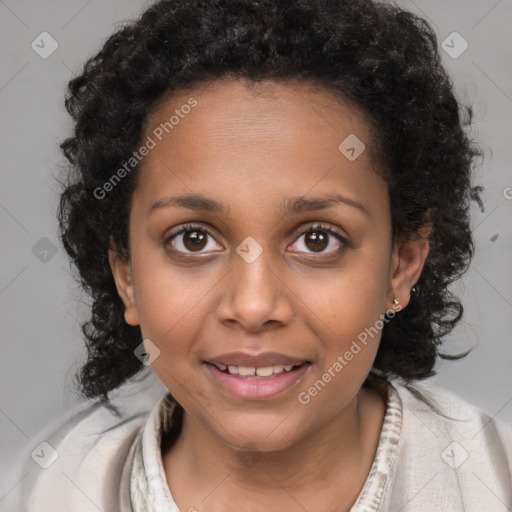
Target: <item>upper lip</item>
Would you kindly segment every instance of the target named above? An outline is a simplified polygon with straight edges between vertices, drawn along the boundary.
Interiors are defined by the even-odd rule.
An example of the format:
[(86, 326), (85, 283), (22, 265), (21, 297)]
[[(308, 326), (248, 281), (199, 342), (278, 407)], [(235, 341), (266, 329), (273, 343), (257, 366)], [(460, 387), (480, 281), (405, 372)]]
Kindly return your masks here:
[(219, 364), (236, 366), (251, 367), (264, 367), (280, 365), (286, 366), (289, 365), (298, 365), (308, 361), (304, 359), (293, 356), (286, 355), (275, 352), (267, 351), (256, 355), (252, 355), (244, 352), (234, 352), (222, 354), (216, 357), (207, 360), (206, 362), (217, 365)]

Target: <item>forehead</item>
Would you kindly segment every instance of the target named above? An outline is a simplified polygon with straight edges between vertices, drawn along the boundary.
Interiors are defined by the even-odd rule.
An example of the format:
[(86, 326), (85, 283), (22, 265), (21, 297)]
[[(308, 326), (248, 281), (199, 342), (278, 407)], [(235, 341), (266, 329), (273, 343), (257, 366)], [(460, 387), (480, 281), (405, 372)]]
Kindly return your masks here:
[[(314, 188), (319, 192), (331, 191), (334, 186), (342, 187), (344, 192), (361, 197), (384, 184), (376, 172), (370, 126), (361, 112), (325, 89), (306, 82), (278, 82), (268, 81), (257, 83), (232, 79), (223, 79), (162, 98), (146, 121), (142, 140), (152, 139), (154, 146), (143, 159), (139, 167), (139, 178), (136, 191), (142, 203), (160, 197), (164, 191), (210, 192), (221, 200), (233, 200), (233, 194), (256, 201), (281, 196), (286, 193), (291, 196), (303, 194)], [(345, 151), (355, 147), (357, 159), (349, 158), (354, 155)]]

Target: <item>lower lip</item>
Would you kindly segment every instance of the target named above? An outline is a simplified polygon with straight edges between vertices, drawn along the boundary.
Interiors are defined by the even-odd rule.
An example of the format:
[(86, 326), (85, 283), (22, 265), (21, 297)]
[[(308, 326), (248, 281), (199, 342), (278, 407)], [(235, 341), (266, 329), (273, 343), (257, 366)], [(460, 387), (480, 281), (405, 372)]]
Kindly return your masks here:
[(227, 373), (220, 370), (213, 364), (206, 363), (206, 367), (217, 383), (235, 395), (247, 399), (263, 399), (272, 397), (294, 386), (308, 370), (311, 365), (306, 363), (289, 372), (284, 371), (271, 377), (259, 378), (244, 377)]

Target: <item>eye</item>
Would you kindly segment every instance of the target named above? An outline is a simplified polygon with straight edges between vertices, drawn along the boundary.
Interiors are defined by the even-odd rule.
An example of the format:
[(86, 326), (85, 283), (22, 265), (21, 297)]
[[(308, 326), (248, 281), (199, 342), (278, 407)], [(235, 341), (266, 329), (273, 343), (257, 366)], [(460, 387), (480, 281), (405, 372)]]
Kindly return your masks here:
[[(192, 224), (185, 225), (177, 232), (168, 237), (165, 242), (166, 247), (171, 244), (172, 248), (171, 251), (185, 253), (194, 253), (207, 252), (210, 250), (215, 250), (216, 247), (223, 248), (219, 244), (215, 242), (213, 237), (209, 230), (203, 226)], [(211, 238), (211, 242), (207, 239)], [(202, 250), (206, 248), (206, 252)]]
[[(165, 239), (165, 247), (172, 246), (171, 252), (189, 254), (221, 250), (222, 246), (216, 242), (212, 234), (206, 227), (195, 224), (187, 224)], [(339, 252), (343, 247), (348, 245), (344, 237), (329, 227), (318, 224), (309, 227), (304, 231), (300, 235), (296, 242), (291, 247), (298, 252), (304, 252), (312, 254), (319, 254)], [(300, 240), (304, 237), (303, 241)]]
[[(340, 252), (344, 246), (348, 245), (344, 237), (329, 227), (318, 224), (318, 225), (311, 226), (300, 234), (298, 241), (291, 246), (293, 248), (298, 252), (305, 252), (312, 251), (309, 253), (318, 254)], [(303, 241), (300, 240), (304, 237)]]

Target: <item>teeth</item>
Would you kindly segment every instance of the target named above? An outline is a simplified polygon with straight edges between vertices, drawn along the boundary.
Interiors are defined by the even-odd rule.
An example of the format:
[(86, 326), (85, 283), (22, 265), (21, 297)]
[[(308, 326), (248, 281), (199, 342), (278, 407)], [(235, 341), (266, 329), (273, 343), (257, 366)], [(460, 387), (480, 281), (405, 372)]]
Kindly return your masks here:
[(274, 373), (273, 368), (274, 367), (260, 367), (256, 369), (256, 374), (261, 377), (268, 377), (272, 375)]
[(238, 367), (238, 373), (243, 376), (254, 375), (256, 370), (254, 369), (256, 368), (242, 367)]
[(293, 369), (293, 365), (278, 365), (263, 367), (247, 367), (230, 365), (216, 364), (219, 369), (223, 371), (227, 369), (229, 373), (233, 375), (248, 376), (269, 377), (275, 374), (279, 374), (284, 371), (289, 372)]

